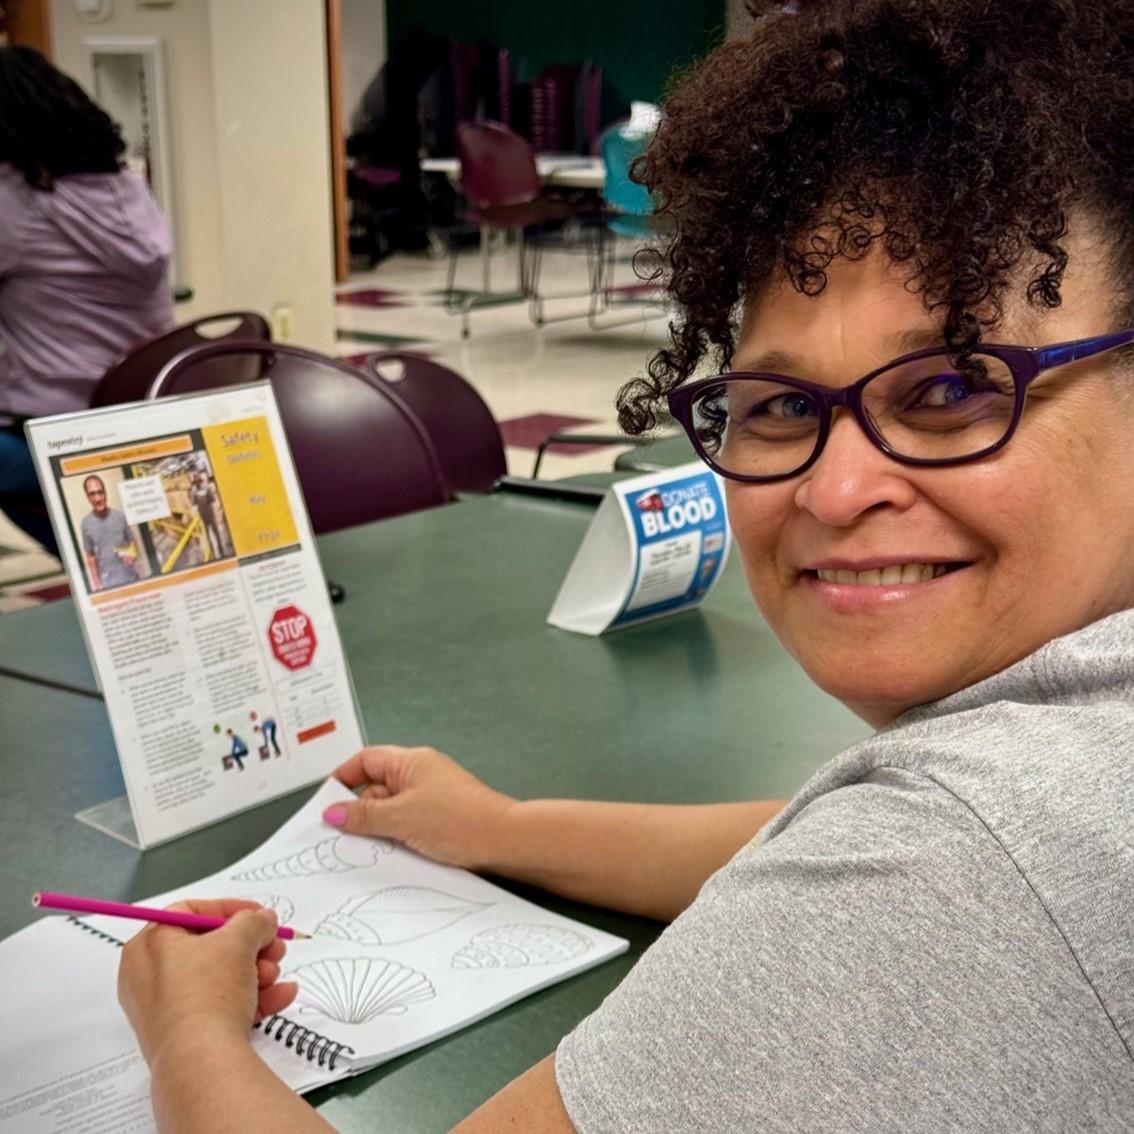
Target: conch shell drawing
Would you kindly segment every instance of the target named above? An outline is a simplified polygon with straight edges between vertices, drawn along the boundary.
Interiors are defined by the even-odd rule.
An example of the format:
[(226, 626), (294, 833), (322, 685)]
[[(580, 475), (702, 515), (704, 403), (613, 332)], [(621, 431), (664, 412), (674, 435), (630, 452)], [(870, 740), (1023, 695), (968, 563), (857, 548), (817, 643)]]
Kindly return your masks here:
[(392, 945), (409, 941), (434, 933), (473, 913), (486, 908), (489, 903), (480, 903), (430, 888), (404, 885), (350, 898), (336, 913), (329, 915), (317, 924), (313, 931), (316, 936), (323, 935), (366, 944)]
[(390, 840), (363, 838), (348, 836), (335, 836), (322, 841), (286, 858), (232, 876), (235, 881), (263, 881), (343, 872), (374, 865), (380, 857), (393, 851), (394, 845)]

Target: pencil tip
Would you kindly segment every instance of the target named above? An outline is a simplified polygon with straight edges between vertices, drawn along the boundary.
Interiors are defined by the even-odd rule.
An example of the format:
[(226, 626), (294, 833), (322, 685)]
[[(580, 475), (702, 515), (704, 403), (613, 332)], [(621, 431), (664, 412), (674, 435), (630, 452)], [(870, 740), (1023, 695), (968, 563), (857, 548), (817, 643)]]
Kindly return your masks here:
[(294, 939), (311, 939), (312, 935), (296, 930), (294, 933)]

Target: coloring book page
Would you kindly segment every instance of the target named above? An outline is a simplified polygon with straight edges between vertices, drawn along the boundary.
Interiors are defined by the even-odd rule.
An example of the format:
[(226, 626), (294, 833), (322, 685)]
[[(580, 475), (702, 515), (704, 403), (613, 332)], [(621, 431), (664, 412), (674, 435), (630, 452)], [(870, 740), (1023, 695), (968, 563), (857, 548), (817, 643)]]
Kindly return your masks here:
[[(341, 1045), (353, 1071), (381, 1062), (455, 1030), (529, 994), (627, 950), (627, 941), (542, 909), (465, 870), (437, 864), (389, 840), (340, 834), (320, 819), (327, 805), (355, 798), (348, 788), (328, 779), (305, 806), (257, 850), (216, 875), (140, 903), (163, 906), (184, 898), (247, 897), (275, 910), (281, 922), (313, 937), (289, 941), (281, 978), (299, 982), (299, 998), (283, 1013), (288, 1026), (297, 1025)], [(124, 940), (141, 927), (119, 919), (94, 917), (82, 920)], [(266, 1020), (265, 1031), (281, 1027)]]

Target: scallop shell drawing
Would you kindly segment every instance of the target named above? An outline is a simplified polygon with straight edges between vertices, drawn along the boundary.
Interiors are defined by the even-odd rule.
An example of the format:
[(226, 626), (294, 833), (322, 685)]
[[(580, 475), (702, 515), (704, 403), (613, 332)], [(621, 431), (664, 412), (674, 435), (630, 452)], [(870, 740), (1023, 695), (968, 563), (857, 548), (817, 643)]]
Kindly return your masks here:
[(451, 963), (453, 968), (475, 969), (494, 968), (512, 968), (561, 963), (580, 957), (591, 949), (592, 943), (588, 938), (572, 930), (557, 926), (528, 924), (492, 927), (476, 933), (469, 942), (454, 955)]
[(429, 888), (408, 885), (389, 888), (349, 899), (337, 912), (327, 916), (315, 926), (313, 933), (366, 944), (393, 945), (417, 939), (438, 931), (473, 913), (486, 908), (491, 903), (480, 903)]
[(394, 843), (384, 839), (365, 839), (348, 836), (337, 836), (329, 838), (286, 858), (232, 876), (235, 881), (263, 881), (344, 872), (374, 865), (380, 857), (393, 851)]
[(412, 1005), (435, 998), (435, 991), (429, 980), (421, 973), (398, 962), (364, 957), (321, 960), (299, 966), (284, 977), (299, 982), (297, 1002), (301, 1014), (318, 1014), (344, 1024), (364, 1024), (382, 1015), (403, 1015)]
[(286, 896), (274, 894), (260, 894), (250, 896), (249, 900), (258, 902), (262, 906), (275, 912), (280, 924), (288, 924), (294, 916), (294, 905)]

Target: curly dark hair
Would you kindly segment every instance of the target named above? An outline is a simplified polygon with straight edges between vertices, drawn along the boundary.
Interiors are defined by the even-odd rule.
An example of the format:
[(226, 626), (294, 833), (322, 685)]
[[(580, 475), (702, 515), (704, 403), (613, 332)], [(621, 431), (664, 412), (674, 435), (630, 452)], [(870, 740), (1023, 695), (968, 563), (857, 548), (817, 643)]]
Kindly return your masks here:
[(663, 280), (677, 308), (668, 346), (652, 356), (645, 376), (623, 386), (617, 401), (622, 428), (637, 433), (653, 427), (664, 410), (664, 396), (708, 359), (722, 371), (732, 363), (739, 303), (782, 271), (803, 294), (820, 294), (833, 259), (862, 257), (874, 246), (911, 268), (911, 285), (942, 320), (947, 344), (962, 351), (1000, 320), (1010, 288), (1023, 279), (1027, 302), (1036, 307), (1057, 307), (1067, 256), (1063, 243), (1071, 210), (1084, 211), (1101, 224), (1114, 249), (1111, 281), (1119, 310), (1134, 297), (1134, 3), (1119, 0), (801, 0), (785, 6), (749, 5), (757, 21), (749, 39), (726, 44), (708, 55), (672, 90), (655, 140), (636, 166), (635, 177), (649, 187), (672, 233), (664, 250), (654, 250), (647, 275)]
[(51, 65), (39, 52), (25, 46), (0, 46), (0, 163), (12, 164), (32, 187), (50, 191), (56, 178), (72, 174), (118, 172), (125, 147), (120, 131), (111, 118), (84, 93), (77, 83)]

